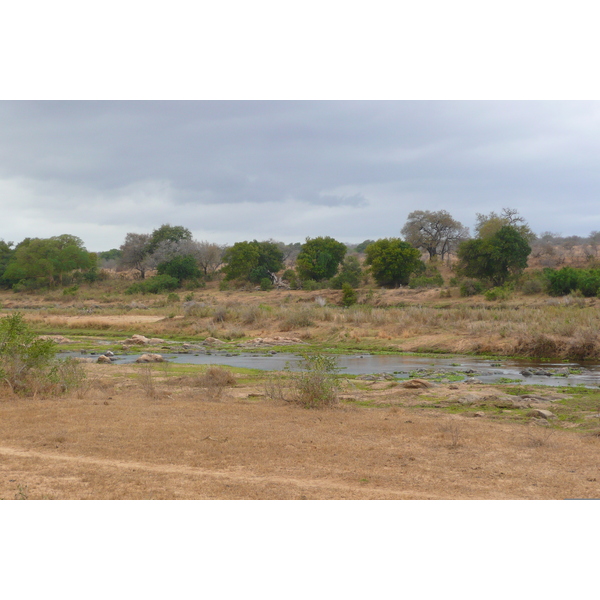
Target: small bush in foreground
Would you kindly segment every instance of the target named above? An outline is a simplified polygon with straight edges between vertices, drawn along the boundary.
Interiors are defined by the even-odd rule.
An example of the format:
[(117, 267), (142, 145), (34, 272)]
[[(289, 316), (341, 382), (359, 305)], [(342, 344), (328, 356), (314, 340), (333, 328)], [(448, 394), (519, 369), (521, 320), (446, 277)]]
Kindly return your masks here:
[(309, 355), (304, 354), (302, 364), (305, 370), (294, 377), (291, 397), (291, 401), (296, 403), (306, 408), (317, 408), (337, 405), (339, 401), (338, 395), (340, 387), (336, 374), (338, 370), (335, 358), (320, 354)]
[(13, 392), (24, 392), (37, 391), (40, 383), (45, 379), (49, 372), (55, 356), (55, 345), (53, 341), (40, 339), (32, 332), (20, 313), (0, 319), (0, 376), (10, 387)]
[(197, 378), (196, 383), (197, 387), (201, 388), (204, 394), (204, 398), (210, 401), (217, 401), (221, 399), (226, 388), (235, 385), (236, 381), (235, 376), (229, 371), (221, 367), (215, 366), (211, 366), (201, 375)]

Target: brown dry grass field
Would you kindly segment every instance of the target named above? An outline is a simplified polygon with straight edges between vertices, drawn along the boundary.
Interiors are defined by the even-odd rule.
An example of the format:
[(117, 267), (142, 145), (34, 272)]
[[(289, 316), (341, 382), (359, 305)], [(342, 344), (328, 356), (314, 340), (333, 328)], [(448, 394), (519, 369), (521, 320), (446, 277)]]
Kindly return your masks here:
[[(197, 372), (174, 376), (166, 367), (85, 364), (88, 385), (69, 395), (31, 398), (14, 397), (5, 393), (0, 402), (0, 499), (555, 499), (600, 497), (600, 439), (596, 433), (546, 427), (489, 416), (478, 418), (471, 413), (449, 414), (423, 405), (423, 397), (431, 397), (432, 390), (410, 390), (377, 383), (363, 391), (355, 389), (336, 408), (308, 409), (266, 396), (262, 379), (238, 374), (233, 384), (216, 388), (200, 385)], [(434, 392), (441, 399), (454, 391), (442, 384)], [(470, 391), (494, 393), (492, 388), (471, 385)]]

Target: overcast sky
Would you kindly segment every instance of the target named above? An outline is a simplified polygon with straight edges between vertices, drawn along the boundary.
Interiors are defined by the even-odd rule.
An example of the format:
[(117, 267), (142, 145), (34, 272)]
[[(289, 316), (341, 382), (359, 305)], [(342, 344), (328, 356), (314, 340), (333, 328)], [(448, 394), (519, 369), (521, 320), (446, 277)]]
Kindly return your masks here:
[(187, 226), (197, 239), (221, 243), (272, 238), (290, 243), (325, 234), (350, 243), (385, 237), (397, 237), (411, 210), (446, 210), (471, 229), (477, 213), (499, 212), (504, 206), (518, 209), (536, 233), (549, 230), (565, 235), (585, 235), (600, 228), (600, 103), (591, 101), (25, 101), (1, 101), (0, 110), (0, 238), (17, 243), (26, 237), (46, 237), (67, 233), (81, 237), (89, 251), (99, 251), (121, 246), (127, 232), (149, 232), (165, 223)]

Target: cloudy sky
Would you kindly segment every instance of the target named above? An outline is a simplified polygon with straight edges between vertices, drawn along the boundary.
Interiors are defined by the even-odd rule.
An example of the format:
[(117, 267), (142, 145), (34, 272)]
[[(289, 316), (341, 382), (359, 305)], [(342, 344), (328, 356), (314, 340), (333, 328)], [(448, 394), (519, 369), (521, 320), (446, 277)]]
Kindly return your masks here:
[(150, 232), (164, 223), (187, 226), (197, 239), (220, 243), (273, 238), (288, 243), (326, 234), (348, 243), (398, 235), (411, 210), (446, 210), (471, 229), (477, 213), (499, 212), (503, 207), (517, 208), (536, 232), (551, 231), (566, 235), (585, 235), (600, 228), (600, 101), (338, 101), (0, 101), (0, 206), (4, 217), (0, 223), (0, 235), (6, 242), (69, 233), (81, 237), (89, 250), (98, 251), (120, 246), (127, 232)]

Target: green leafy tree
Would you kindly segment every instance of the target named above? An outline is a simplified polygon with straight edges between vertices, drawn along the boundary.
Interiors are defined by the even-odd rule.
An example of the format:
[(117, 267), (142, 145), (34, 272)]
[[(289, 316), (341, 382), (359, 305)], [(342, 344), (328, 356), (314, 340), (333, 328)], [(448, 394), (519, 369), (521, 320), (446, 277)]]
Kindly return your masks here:
[(223, 258), (225, 265), (222, 269), (226, 276), (226, 280), (240, 279), (258, 283), (265, 278), (272, 279), (272, 275), (283, 268), (283, 253), (274, 242), (259, 242), (254, 240), (250, 242), (245, 241), (236, 243), (225, 251)]
[(387, 238), (376, 241), (366, 248), (366, 262), (371, 268), (371, 273), (378, 284), (385, 287), (391, 287), (401, 285), (408, 285), (411, 274), (419, 272), (424, 270), (424, 265), (420, 258), (422, 254), (416, 248), (398, 238)]
[(0, 240), (0, 285), (6, 285), (7, 283), (4, 278), (4, 274), (10, 262), (13, 258), (15, 251), (13, 247), (13, 242), (5, 242), (4, 240)]
[(296, 269), (301, 279), (310, 279), (319, 281), (333, 277), (336, 273), (339, 265), (344, 258), (347, 250), (346, 245), (330, 237), (318, 237), (313, 239), (307, 238), (296, 260)]
[(355, 247), (354, 250), (355, 252), (360, 254), (364, 253), (367, 247), (375, 241), (373, 240), (367, 239), (362, 242)]
[(5, 270), (4, 278), (13, 284), (26, 280), (37, 280), (45, 282), (51, 285), (62, 281), (63, 274), (79, 269), (90, 269), (96, 266), (96, 255), (86, 250), (81, 239), (71, 235), (66, 234), (46, 239), (34, 238), (27, 238), (16, 247), (14, 257)]
[(198, 279), (202, 274), (194, 257), (190, 255), (180, 256), (176, 256), (170, 260), (159, 264), (157, 268), (158, 275), (168, 275), (175, 278), (180, 282), (187, 279)]
[(458, 272), (463, 276), (486, 280), (496, 286), (502, 286), (509, 277), (518, 275), (526, 268), (528, 256), (532, 252), (527, 240), (517, 228), (507, 225), (502, 225), (498, 231), (489, 237), (470, 240), (463, 242), (458, 249)]

